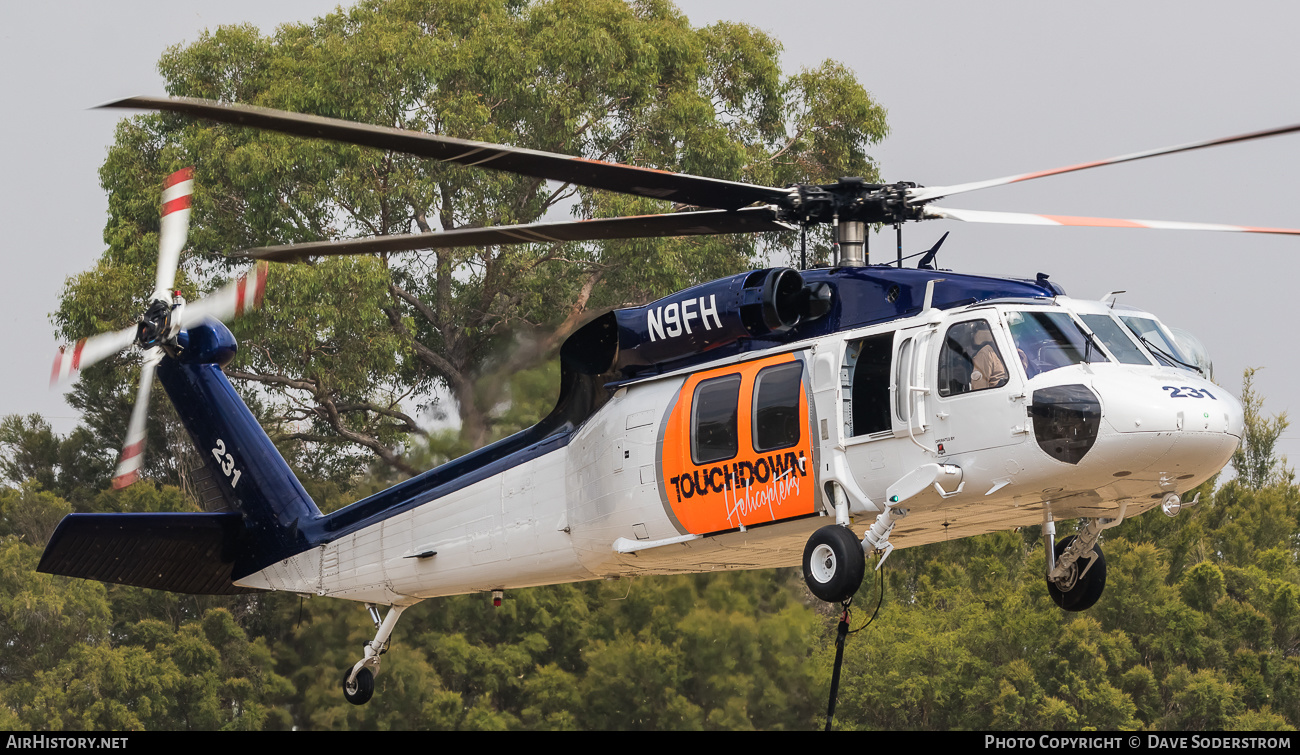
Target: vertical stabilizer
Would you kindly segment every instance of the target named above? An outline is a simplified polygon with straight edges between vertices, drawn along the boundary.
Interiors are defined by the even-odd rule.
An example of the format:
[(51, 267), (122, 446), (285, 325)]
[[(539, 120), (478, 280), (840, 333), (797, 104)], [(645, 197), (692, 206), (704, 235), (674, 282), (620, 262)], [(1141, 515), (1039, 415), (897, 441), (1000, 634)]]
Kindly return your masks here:
[(220, 369), (234, 356), (236, 345), (232, 335), (222, 324), (209, 320), (182, 333), (179, 357), (163, 359), (157, 374), (214, 479), (233, 509), (241, 516), (244, 531), (232, 575), (236, 579), (315, 545), (311, 536), (321, 513)]

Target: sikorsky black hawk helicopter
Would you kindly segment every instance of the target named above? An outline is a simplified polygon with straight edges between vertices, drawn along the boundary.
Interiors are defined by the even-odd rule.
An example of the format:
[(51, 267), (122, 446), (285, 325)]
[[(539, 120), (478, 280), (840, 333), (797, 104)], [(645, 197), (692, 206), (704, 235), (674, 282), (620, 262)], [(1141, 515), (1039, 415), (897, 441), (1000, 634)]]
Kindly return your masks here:
[[(1297, 126), (1137, 153), (1091, 163), (946, 187), (869, 183), (854, 177), (823, 185), (759, 186), (258, 108), (197, 100), (140, 97), (108, 106), (169, 111), (208, 120), (366, 146), (711, 209), (648, 216), (547, 223), (274, 247), (239, 252), (260, 267), (214, 296), (187, 306), (170, 290), (188, 219), (188, 174), (175, 176), (166, 189), (157, 290), (138, 327), (82, 341), (54, 363), (57, 378), (133, 344), (147, 350), (138, 401), (118, 478), (124, 484), (136, 475), (147, 395), (155, 370), (206, 463), (226, 512), (174, 514), (73, 514), (63, 520), (40, 561), (45, 572), (203, 595), (274, 589), (368, 603), (378, 631), (342, 682), (348, 701), (366, 703), (394, 624), (404, 609), (426, 598), (617, 576), (802, 565), (809, 589), (825, 601), (846, 601), (861, 585), (868, 551), (886, 559), (893, 549), (1042, 523), (1046, 531), (1046, 586), (1057, 605), (1074, 612), (1093, 606), (1105, 585), (1105, 563), (1097, 543), (1103, 530), (1157, 506), (1174, 516), (1184, 494), (1220, 471), (1239, 442), (1244, 422), (1240, 402), (1210, 381), (1210, 360), (1194, 337), (1168, 330), (1155, 316), (1114, 302), (1073, 300), (1055, 282), (974, 276), (932, 269), (933, 249), (916, 269), (867, 263), (867, 226), (925, 219), (1300, 234), (1298, 230), (959, 210), (934, 206), (942, 197), (1068, 172), (1297, 131)], [(232, 334), (218, 322), (250, 308), (261, 296), (267, 261), (476, 245), (793, 230), (832, 225), (838, 257), (830, 269), (761, 269), (706, 283), (643, 306), (607, 312), (575, 332), (561, 347), (562, 383), (555, 409), (536, 426), (323, 516), (221, 372), (237, 350)], [(1081, 534), (1053, 542), (1058, 519), (1084, 519)]]

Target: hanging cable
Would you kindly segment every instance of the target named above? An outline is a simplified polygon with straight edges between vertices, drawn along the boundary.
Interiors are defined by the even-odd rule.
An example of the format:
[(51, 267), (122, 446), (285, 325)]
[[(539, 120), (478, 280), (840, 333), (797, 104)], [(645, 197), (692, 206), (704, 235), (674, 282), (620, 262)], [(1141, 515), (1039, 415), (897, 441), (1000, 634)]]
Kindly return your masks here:
[(849, 632), (850, 612), (849, 608), (852, 598), (842, 603), (843, 611), (838, 626), (836, 642), (836, 655), (833, 670), (826, 722), (824, 731), (830, 731), (836, 706), (840, 674), (843, 656), (844, 645)]
[(878, 571), (878, 579), (880, 586), (878, 603), (872, 615), (864, 625), (855, 630), (850, 630), (850, 606), (852, 602), (852, 597), (842, 603), (843, 612), (837, 628), (836, 653), (832, 676), (830, 694), (824, 731), (830, 731), (837, 702), (839, 681), (843, 657), (844, 646), (848, 635), (858, 633), (872, 624), (876, 618), (883, 603), (884, 585), (885, 575), (882, 566)]

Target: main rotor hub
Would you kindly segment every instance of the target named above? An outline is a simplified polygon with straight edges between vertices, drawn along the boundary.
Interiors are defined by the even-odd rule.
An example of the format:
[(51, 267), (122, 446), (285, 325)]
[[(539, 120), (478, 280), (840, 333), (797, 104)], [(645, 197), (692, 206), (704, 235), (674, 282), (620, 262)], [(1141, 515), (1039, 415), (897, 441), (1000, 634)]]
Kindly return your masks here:
[(912, 203), (908, 192), (919, 185), (911, 182), (900, 182), (892, 184), (872, 184), (859, 177), (845, 177), (833, 184), (817, 185), (794, 185), (789, 207), (783, 208), (781, 219), (803, 225), (843, 223), (853, 221), (869, 224), (897, 224), (905, 221), (922, 219), (922, 203)]
[(859, 177), (844, 177), (832, 185), (792, 185), (789, 205), (779, 209), (780, 220), (805, 226), (828, 223), (833, 227), (834, 239), (839, 251), (835, 265), (842, 267), (859, 267), (868, 264), (866, 245), (867, 225), (888, 224), (898, 227), (905, 221), (923, 219), (924, 202), (912, 201), (911, 192), (919, 186), (912, 182), (899, 182), (891, 184), (872, 184)]

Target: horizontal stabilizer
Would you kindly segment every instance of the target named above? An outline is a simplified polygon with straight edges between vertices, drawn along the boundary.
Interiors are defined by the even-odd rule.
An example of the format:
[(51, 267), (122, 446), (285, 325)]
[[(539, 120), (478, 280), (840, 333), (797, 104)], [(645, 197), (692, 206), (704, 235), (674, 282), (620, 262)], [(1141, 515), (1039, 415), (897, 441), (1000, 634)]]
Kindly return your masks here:
[(213, 513), (73, 514), (64, 518), (47, 545), (38, 568), (40, 572), (191, 594), (237, 594), (255, 591), (232, 584), (231, 574), (243, 528), (241, 515), (231, 512)]

